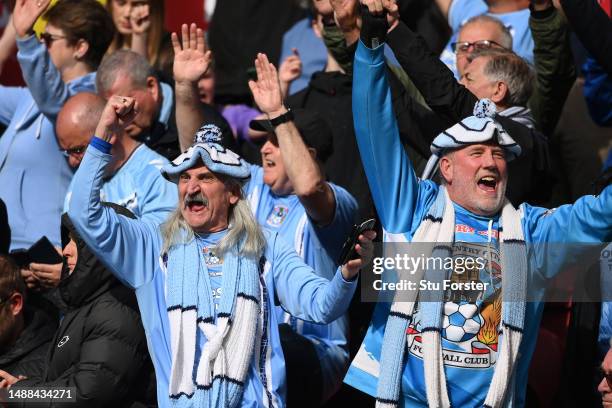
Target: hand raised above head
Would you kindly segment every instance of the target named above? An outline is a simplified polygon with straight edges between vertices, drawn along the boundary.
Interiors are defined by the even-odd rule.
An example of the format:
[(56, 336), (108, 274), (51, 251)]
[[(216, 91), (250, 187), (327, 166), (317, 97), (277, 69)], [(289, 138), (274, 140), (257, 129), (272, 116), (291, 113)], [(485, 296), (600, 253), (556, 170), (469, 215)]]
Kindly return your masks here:
[(207, 49), (203, 30), (197, 27), (194, 22), (190, 26), (183, 24), (181, 30), (181, 43), (177, 34), (173, 32), (171, 37), (174, 53), (173, 75), (176, 83), (191, 83), (195, 84), (209, 69), (212, 59), (212, 55), (211, 51)]
[(279, 115), (286, 111), (283, 106), (281, 90), (278, 73), (274, 65), (270, 62), (265, 54), (259, 53), (255, 61), (255, 66), (257, 74), (257, 81), (250, 80), (249, 85), (255, 101), (260, 110), (271, 118)]
[(138, 113), (138, 108), (135, 98), (116, 95), (112, 95), (109, 99), (102, 113), (100, 120), (96, 129), (96, 136), (112, 144), (115, 140), (116, 136), (122, 133), (125, 129), (134, 119)]
[(15, 30), (18, 37), (24, 37), (32, 33), (34, 24), (39, 17), (45, 12), (49, 5), (51, 0), (17, 0), (13, 13), (12, 19)]

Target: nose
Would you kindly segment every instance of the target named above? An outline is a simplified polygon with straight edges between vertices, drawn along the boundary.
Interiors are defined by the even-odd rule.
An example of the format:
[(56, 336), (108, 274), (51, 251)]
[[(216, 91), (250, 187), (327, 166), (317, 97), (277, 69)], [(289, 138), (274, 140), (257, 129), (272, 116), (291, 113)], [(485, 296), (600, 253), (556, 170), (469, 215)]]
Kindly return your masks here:
[(488, 151), (483, 154), (482, 158), (483, 162), (482, 163), (483, 167), (488, 168), (496, 168), (497, 166), (495, 161), (493, 155), (492, 151)]
[(193, 195), (199, 192), (199, 183), (194, 179), (190, 179), (188, 182), (186, 191), (187, 195)]
[(599, 393), (610, 393), (612, 390), (611, 390), (606, 377), (604, 377), (599, 384), (597, 389)]
[(270, 152), (270, 147), (271, 143), (268, 139), (263, 145), (260, 150), (260, 153), (265, 154)]

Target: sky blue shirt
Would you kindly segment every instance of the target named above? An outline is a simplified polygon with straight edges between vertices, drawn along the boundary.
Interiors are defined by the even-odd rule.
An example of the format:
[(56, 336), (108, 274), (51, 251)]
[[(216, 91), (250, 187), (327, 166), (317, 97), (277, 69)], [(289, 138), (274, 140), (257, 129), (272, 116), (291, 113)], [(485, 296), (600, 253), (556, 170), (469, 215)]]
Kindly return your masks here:
[[(308, 216), (297, 195), (277, 196), (263, 181), (263, 168), (251, 164), (251, 179), (245, 187), (252, 209), (260, 225), (277, 233), (289, 245), (293, 247), (306, 263), (321, 277), (331, 280), (333, 272), (338, 267), (337, 262), (344, 241), (350, 232), (357, 212), (357, 202), (344, 188), (329, 183), (335, 197), (336, 205), (332, 222), (324, 227), (317, 226)], [(338, 387), (348, 362), (348, 317), (343, 316), (331, 324), (327, 325), (312, 324), (289, 316), (283, 309), (277, 308), (279, 322), (289, 323), (295, 331), (311, 339), (319, 356), (323, 376), (324, 398), (329, 397)]]
[[(411, 163), (401, 144), (387, 79), (382, 47), (370, 49), (359, 42), (354, 65), (353, 114), (358, 145), (376, 208), (383, 225), (385, 241), (410, 242), (436, 198), (440, 186), (429, 180), (418, 180)], [(563, 262), (563, 258), (551, 260), (547, 255), (550, 244), (581, 242), (585, 243), (608, 242), (612, 239), (612, 186), (608, 186), (599, 196), (584, 196), (571, 205), (565, 205), (552, 210), (522, 204), (519, 208), (524, 238), (530, 247), (528, 280), (540, 287), (557, 273)], [(380, 369), (380, 354), (389, 307), (389, 303), (378, 303), (364, 340), (345, 378), (345, 382), (371, 395), (375, 395)], [(491, 369), (482, 361), (467, 367), (454, 367), (445, 360), (444, 365), (448, 381), (449, 398), (452, 406), (482, 406), (490, 384)], [(524, 405), (529, 363), (535, 347), (543, 306), (542, 302), (534, 301), (526, 303), (525, 320), (522, 341), (519, 347), (520, 358), (515, 368), (515, 393), (517, 406)], [(405, 406), (427, 406), (421, 359), (408, 355), (402, 381), (402, 398)], [(497, 228), (494, 219), (491, 228), (485, 228), (487, 220), (456, 207), (456, 226), (463, 225), (454, 238), (482, 245), (483, 238), (494, 237)], [(474, 345), (473, 351), (489, 352), (490, 359), (496, 356), (490, 351), (496, 343), (489, 341)], [(446, 348), (459, 347), (465, 350), (463, 342), (445, 342)], [(532, 296), (542, 299), (544, 294), (542, 290)], [(476, 340), (472, 337), (463, 339), (471, 345)], [(481, 306), (479, 315), (482, 320), (483, 311)]]

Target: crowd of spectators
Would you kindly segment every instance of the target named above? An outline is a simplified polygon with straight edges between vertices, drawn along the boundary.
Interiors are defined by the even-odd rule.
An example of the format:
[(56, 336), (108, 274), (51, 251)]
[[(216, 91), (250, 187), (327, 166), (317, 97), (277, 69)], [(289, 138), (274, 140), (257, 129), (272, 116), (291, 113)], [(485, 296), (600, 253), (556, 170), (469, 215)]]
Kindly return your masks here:
[[(0, 407), (8, 389), (73, 389), (73, 403), (50, 401), (47, 406), (335, 407), (612, 406), (612, 3), (608, 0), (205, 0), (206, 24), (186, 15), (180, 31), (170, 33), (163, 24), (166, 12), (181, 2), (152, 0), (8, 0), (0, 7), (0, 72), (22, 75), (25, 86), (0, 86)], [(354, 292), (371, 280), (371, 261), (396, 243), (435, 242), (431, 256), (486, 253), (487, 264), (469, 278), (491, 285), (479, 295), (448, 291), (430, 295), (421, 291), (370, 302)], [(459, 271), (420, 268), (415, 275), (430, 280), (464, 281)], [(541, 260), (553, 244), (566, 245), (555, 261)], [(600, 251), (593, 259), (575, 249), (587, 243)], [(576, 259), (588, 264), (588, 277), (572, 272)], [(593, 300), (575, 294), (592, 283)], [(373, 218), (376, 226), (356, 232), (358, 224)], [(561, 287), (565, 297), (546, 302)], [(20, 71), (10, 64), (16, 53)]]

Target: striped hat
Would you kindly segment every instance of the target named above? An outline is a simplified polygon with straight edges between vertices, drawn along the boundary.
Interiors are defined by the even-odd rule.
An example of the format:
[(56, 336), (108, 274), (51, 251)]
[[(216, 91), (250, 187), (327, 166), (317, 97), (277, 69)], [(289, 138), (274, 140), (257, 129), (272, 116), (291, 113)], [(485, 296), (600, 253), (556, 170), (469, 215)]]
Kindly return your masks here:
[(428, 161), (425, 169), (421, 178), (426, 179), (432, 177), (436, 170), (440, 158), (450, 150), (461, 148), (473, 144), (484, 143), (493, 140), (497, 142), (506, 152), (506, 160), (509, 161), (521, 155), (521, 148), (509, 134), (494, 119), (496, 112), (496, 106), (490, 99), (482, 99), (476, 103), (474, 110), (474, 115), (464, 119), (438, 135), (433, 141), (430, 147), (432, 154)]

